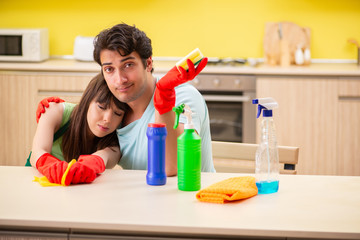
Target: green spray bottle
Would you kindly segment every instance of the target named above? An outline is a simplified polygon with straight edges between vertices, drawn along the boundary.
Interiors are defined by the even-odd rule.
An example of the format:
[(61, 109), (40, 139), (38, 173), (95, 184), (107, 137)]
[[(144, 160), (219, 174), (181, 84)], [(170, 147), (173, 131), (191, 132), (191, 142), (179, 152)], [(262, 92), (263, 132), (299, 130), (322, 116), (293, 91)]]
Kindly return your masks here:
[(201, 137), (197, 133), (194, 128), (192, 121), (192, 112), (189, 106), (182, 104), (177, 107), (174, 107), (173, 110), (176, 115), (174, 129), (178, 126), (180, 114), (186, 115), (187, 122), (184, 126), (184, 132), (178, 137), (177, 142), (177, 154), (178, 176), (178, 189), (184, 191), (196, 191), (200, 190), (201, 186)]

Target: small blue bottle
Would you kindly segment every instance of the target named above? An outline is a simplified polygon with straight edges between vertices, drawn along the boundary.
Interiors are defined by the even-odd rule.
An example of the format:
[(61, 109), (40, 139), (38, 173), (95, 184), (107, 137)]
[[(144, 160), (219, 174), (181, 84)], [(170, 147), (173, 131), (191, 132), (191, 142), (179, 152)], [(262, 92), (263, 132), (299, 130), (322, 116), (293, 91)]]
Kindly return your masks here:
[(146, 177), (147, 183), (149, 185), (166, 185), (165, 159), (165, 143), (167, 132), (165, 124), (159, 123), (149, 123), (147, 131), (148, 143), (148, 169)]

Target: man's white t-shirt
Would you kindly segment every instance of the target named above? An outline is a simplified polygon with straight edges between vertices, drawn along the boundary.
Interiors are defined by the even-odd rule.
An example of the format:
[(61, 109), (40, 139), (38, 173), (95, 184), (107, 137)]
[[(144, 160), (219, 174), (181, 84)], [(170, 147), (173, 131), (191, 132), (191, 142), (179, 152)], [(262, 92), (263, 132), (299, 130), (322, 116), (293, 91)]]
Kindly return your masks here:
[[(148, 123), (155, 123), (155, 110), (152, 98), (143, 115), (141, 118), (124, 127), (117, 129), (117, 133), (121, 150), (122, 156), (119, 163), (120, 166), (125, 169), (130, 169), (147, 170), (147, 165), (148, 153), (147, 149), (148, 141), (146, 133), (147, 131)], [(205, 101), (197, 89), (188, 83), (185, 83), (175, 88), (176, 94), (176, 106), (184, 103), (189, 106), (192, 112), (193, 112), (192, 119), (195, 129), (201, 138), (201, 153), (202, 157), (201, 162), (201, 172), (215, 172), (212, 155), (211, 139), (208, 110)], [(179, 121), (181, 123), (186, 123), (186, 117), (181, 114)]]

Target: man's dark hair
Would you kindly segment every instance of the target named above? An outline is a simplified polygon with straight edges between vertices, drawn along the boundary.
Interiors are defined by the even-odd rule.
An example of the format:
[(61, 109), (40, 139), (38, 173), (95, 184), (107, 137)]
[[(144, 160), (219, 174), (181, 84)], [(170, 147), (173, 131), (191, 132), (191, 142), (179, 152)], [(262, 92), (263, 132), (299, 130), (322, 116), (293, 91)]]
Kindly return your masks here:
[(146, 60), (152, 56), (152, 51), (151, 40), (147, 37), (145, 33), (134, 26), (131, 26), (123, 23), (113, 26), (112, 28), (106, 29), (102, 31), (95, 37), (94, 44), (94, 53), (93, 51), (94, 60), (101, 66), (100, 56), (100, 52), (105, 49), (110, 50), (116, 51), (122, 56), (126, 56), (130, 54), (135, 51), (139, 54), (142, 60), (144, 66), (146, 69)]

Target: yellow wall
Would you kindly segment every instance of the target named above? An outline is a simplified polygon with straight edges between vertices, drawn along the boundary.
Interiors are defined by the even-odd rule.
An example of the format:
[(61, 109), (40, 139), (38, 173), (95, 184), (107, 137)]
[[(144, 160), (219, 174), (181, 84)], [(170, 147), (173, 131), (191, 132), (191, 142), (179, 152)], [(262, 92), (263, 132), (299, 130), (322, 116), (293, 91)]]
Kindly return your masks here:
[(44, 27), (49, 29), (50, 39), (50, 55), (72, 55), (74, 38), (78, 35), (87, 36), (94, 36), (103, 29), (122, 22), (137, 26), (146, 32), (153, 42), (154, 56), (183, 56), (198, 46), (207, 57), (263, 57), (263, 49), (262, 43), (265, 22), (290, 21), (302, 26), (310, 27), (312, 32), (311, 47), (313, 58), (349, 59), (356, 59), (357, 53), (355, 45), (346, 42), (349, 37), (356, 38), (360, 43), (360, 0), (354, 0), (211, 0), (135, 0), (131, 1), (113, 0), (102, 1), (94, 0), (0, 0), (0, 28), (35, 28)]

